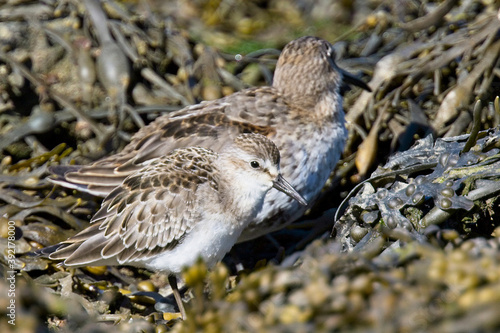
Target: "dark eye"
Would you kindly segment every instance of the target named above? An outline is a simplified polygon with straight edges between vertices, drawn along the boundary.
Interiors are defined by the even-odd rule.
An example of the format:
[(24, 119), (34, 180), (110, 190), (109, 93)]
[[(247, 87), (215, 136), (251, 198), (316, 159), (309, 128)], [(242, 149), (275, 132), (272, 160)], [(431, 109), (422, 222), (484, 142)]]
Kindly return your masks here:
[(255, 169), (256, 169), (260, 167), (260, 163), (256, 161), (251, 161), (250, 164), (251, 167)]

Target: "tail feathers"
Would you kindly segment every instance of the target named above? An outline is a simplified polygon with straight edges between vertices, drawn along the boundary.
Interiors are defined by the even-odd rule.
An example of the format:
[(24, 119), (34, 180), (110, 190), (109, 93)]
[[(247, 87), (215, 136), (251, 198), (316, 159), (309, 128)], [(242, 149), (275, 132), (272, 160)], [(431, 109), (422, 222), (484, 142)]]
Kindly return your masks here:
[(112, 239), (107, 239), (99, 229), (99, 224), (94, 224), (89, 227), (80, 234), (76, 234), (75, 238), (71, 238), (59, 245), (62, 245), (49, 255), (49, 258), (53, 260), (64, 260), (63, 264), (68, 267), (72, 266), (76, 267), (81, 266), (96, 266), (117, 264), (116, 259), (103, 257), (103, 249)]
[(57, 250), (53, 252), (49, 255), (49, 259), (54, 260), (64, 260), (64, 265), (68, 265), (67, 259), (76, 251), (81, 244), (82, 243), (73, 243), (69, 244), (58, 244), (61, 246), (57, 248)]
[(79, 165), (54, 165), (56, 166), (51, 166), (48, 168), (49, 172), (53, 174), (54, 176), (64, 178), (67, 173), (72, 172), (77, 172), (83, 167)]
[(49, 258), (49, 256), (53, 253), (57, 251), (57, 249), (63, 244), (57, 243), (59, 244), (52, 245), (29, 253), (30, 256), (34, 256), (38, 257)]
[(91, 242), (60, 243), (50, 246), (44, 248), (31, 253), (29, 255), (41, 257), (56, 261), (62, 261), (59, 265), (67, 267), (98, 266), (105, 265), (116, 265), (116, 261), (112, 258), (110, 259), (102, 258), (101, 254), (102, 248), (106, 243), (103, 244), (90, 241)]
[(116, 186), (120, 185), (124, 177), (112, 177), (105, 175), (101, 176), (93, 174), (87, 174), (82, 172), (83, 166), (53, 166), (49, 167), (49, 171), (53, 175), (47, 178), (51, 182), (66, 188), (74, 189), (83, 192), (88, 193), (95, 196), (104, 197), (108, 195)]
[(81, 243), (74, 243), (70, 244), (62, 243), (57, 243), (57, 244), (45, 247), (36, 251), (30, 253), (30, 255), (40, 257), (47, 258), (53, 260), (64, 260), (68, 258)]

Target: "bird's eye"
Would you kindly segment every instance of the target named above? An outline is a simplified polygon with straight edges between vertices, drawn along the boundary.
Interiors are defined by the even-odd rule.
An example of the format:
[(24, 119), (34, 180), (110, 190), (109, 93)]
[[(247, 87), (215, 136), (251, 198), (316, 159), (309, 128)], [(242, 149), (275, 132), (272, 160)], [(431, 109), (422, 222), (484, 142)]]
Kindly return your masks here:
[(335, 52), (333, 48), (334, 47), (329, 47), (327, 51), (327, 56), (333, 59), (335, 58)]
[(260, 167), (260, 163), (256, 161), (251, 161), (250, 164), (251, 167), (255, 169), (256, 169)]

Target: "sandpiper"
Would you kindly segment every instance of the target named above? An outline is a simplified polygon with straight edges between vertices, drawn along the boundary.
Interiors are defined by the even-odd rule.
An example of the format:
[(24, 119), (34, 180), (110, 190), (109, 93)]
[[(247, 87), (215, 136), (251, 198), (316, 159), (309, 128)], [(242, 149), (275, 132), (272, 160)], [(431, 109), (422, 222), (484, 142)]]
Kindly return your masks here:
[(307, 205), (305, 199), (281, 176), (279, 166), (280, 154), (275, 144), (264, 136), (252, 133), (239, 135), (231, 142), (222, 147), (220, 153), (201, 147), (178, 148), (165, 156), (149, 160), (147, 165), (131, 174), (106, 197), (100, 209), (91, 220), (91, 226), (65, 241), (39, 251), (53, 260), (63, 260), (63, 265), (70, 267), (105, 265), (130, 265), (169, 273), (169, 281), (183, 318), (186, 316), (177, 287), (177, 276), (184, 267), (194, 264), (201, 257), (209, 267), (220, 261), (236, 242), (243, 230), (261, 209), (267, 192), (273, 187), (296, 200), (302, 205)]
[[(69, 188), (74, 188), (100, 196), (106, 196), (128, 176), (149, 163), (151, 159), (167, 154), (174, 149), (187, 146), (201, 146), (219, 152), (224, 143), (242, 133), (250, 132), (263, 134), (275, 142), (281, 153), (283, 164), (282, 173), (309, 202), (314, 202), (337, 163), (343, 150), (347, 134), (339, 88), (344, 80), (369, 90), (365, 83), (340, 70), (334, 62), (334, 52), (331, 44), (323, 39), (312, 37), (301, 37), (287, 44), (279, 57), (272, 86), (258, 87), (244, 90), (214, 101), (204, 102), (158, 118), (135, 134), (130, 142), (120, 153), (101, 159), (88, 166), (57, 166), (50, 170), (57, 176), (53, 181)], [(269, 191), (262, 208), (240, 237), (239, 241), (248, 240), (281, 228), (299, 218), (307, 209), (286, 195), (275, 191)]]

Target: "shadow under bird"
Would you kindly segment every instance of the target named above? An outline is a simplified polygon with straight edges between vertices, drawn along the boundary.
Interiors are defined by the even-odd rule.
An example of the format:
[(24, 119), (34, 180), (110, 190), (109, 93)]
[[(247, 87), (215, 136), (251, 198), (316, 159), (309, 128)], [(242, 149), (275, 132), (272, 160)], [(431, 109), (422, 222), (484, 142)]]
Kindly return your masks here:
[(62, 265), (70, 267), (105, 265), (128, 265), (169, 273), (169, 281), (182, 316), (186, 317), (178, 289), (176, 276), (201, 257), (210, 267), (223, 258), (236, 242), (241, 233), (262, 208), (267, 194), (273, 187), (306, 207), (307, 201), (281, 176), (279, 150), (272, 141), (259, 134), (241, 134), (222, 147), (219, 153), (200, 147), (179, 148), (162, 157), (151, 160), (143, 167), (127, 176), (124, 181), (107, 195), (100, 209), (91, 220), (91, 226), (65, 241), (38, 251), (42, 255), (47, 255), (54, 260), (63, 260)]
[[(58, 166), (50, 168), (54, 175), (53, 182), (103, 197), (109, 195), (124, 179), (151, 162), (150, 160), (165, 155), (177, 148), (191, 146), (201, 146), (219, 152), (225, 143), (243, 133), (258, 133), (266, 136), (275, 142), (280, 151), (283, 164), (282, 173), (310, 204), (314, 202), (340, 158), (347, 137), (342, 100), (339, 90), (343, 82), (352, 83), (369, 90), (366, 84), (338, 68), (334, 61), (334, 50), (330, 43), (322, 39), (308, 36), (296, 39), (285, 46), (278, 60), (272, 85), (247, 89), (217, 100), (204, 102), (160, 117), (136, 133), (129, 144), (119, 153), (99, 160), (88, 166)], [(248, 240), (281, 228), (297, 219), (304, 213), (306, 208), (285, 194), (275, 191), (269, 191), (262, 207), (240, 236), (239, 241)]]

